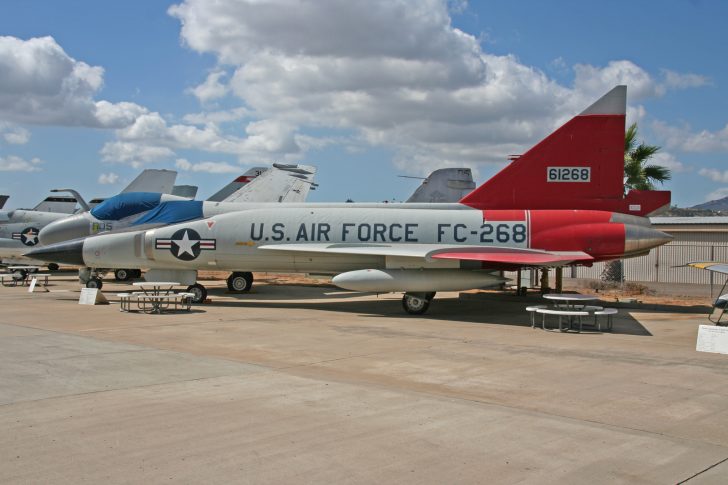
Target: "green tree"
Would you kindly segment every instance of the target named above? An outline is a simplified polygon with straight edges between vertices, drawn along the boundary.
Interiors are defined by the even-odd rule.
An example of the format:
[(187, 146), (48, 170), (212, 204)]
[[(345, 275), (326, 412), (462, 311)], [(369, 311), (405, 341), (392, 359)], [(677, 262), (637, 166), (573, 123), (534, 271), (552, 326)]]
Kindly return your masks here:
[(648, 163), (651, 158), (661, 149), (661, 147), (652, 145), (646, 145), (643, 141), (637, 146), (637, 124), (633, 123), (626, 131), (625, 136), (624, 156), (625, 192), (631, 189), (644, 190), (654, 190), (656, 183), (662, 184), (671, 179), (671, 173), (668, 168)]
[[(648, 145), (643, 142), (637, 143), (638, 128), (635, 122), (625, 131), (624, 160), (624, 175), (625, 179), (624, 188), (626, 192), (632, 189), (641, 190), (654, 190), (657, 183), (661, 184), (671, 179), (671, 173), (668, 168), (648, 163), (653, 156), (662, 148), (658, 146)], [(624, 282), (624, 277), (622, 260), (615, 260), (606, 264), (601, 276), (601, 280), (612, 282)]]

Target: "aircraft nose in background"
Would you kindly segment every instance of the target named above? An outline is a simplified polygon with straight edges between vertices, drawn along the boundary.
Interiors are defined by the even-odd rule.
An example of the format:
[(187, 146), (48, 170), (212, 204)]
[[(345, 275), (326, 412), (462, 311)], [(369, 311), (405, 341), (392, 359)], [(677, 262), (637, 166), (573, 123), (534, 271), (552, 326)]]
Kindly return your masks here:
[(83, 258), (83, 250), (84, 240), (75, 240), (38, 248), (26, 253), (24, 256), (43, 261), (57, 263), (67, 264), (77, 266), (85, 266)]
[(670, 242), (673, 238), (673, 236), (650, 227), (625, 224), (625, 254), (643, 252)]
[(46, 246), (83, 237), (90, 235), (90, 223), (83, 215), (79, 214), (51, 222), (40, 230), (38, 237), (40, 244)]

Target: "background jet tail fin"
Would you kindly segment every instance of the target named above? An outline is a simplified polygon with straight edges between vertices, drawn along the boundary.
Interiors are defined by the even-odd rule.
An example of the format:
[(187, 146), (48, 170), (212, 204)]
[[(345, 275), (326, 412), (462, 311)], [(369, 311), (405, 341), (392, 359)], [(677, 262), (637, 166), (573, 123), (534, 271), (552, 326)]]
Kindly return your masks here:
[(147, 192), (169, 194), (171, 193), (178, 173), (175, 171), (163, 169), (146, 169), (136, 177), (121, 193), (136, 192)]
[(8, 195), (0, 195), (0, 208), (1, 210), (4, 206), (9, 197)]
[(89, 211), (90, 209), (89, 205), (86, 202), (79, 192), (76, 191), (76, 190), (64, 188), (66, 189), (53, 189), (50, 191), (55, 193), (62, 192), (69, 192), (76, 200), (79, 206), (81, 211)]
[(32, 209), (33, 211), (71, 214), (75, 211), (77, 203), (76, 198), (67, 196), (51, 196), (47, 197)]
[(195, 198), (198, 190), (198, 186), (188, 185), (176, 185), (172, 187), (171, 195), (192, 199)]
[(225, 198), (223, 202), (301, 202), (305, 201), (310, 190), (315, 189), (316, 185), (313, 181), (316, 171), (315, 167), (307, 165), (274, 164), (271, 168), (267, 170), (253, 180)]
[(236, 177), (233, 181), (228, 184), (207, 199), (207, 201), (216, 202), (221, 202), (246, 185), (267, 170), (267, 167), (255, 167), (250, 169), (240, 176)]
[(485, 183), (459, 201), (469, 206), (482, 209), (580, 209), (609, 210), (641, 215), (646, 215), (645, 208), (663, 202), (665, 195), (653, 196), (644, 192), (635, 193), (629, 201), (624, 197), (624, 148), (626, 101), (626, 86), (617, 86), (593, 104), (515, 160)]
[(470, 168), (445, 168), (433, 171), (406, 201), (407, 202), (436, 203), (450, 203), (459, 201), (476, 187), (473, 178)]

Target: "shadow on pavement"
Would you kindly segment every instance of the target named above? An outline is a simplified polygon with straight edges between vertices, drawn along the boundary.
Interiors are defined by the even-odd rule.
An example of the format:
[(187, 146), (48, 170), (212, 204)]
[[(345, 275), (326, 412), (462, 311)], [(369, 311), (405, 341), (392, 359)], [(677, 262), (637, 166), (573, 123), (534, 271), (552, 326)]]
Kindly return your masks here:
[[(486, 324), (521, 326), (531, 326), (530, 314), (525, 311), (525, 306), (543, 302), (539, 297), (500, 301), (496, 299), (462, 299), (455, 297), (436, 297), (426, 314), (417, 316), (407, 314), (402, 307), (400, 299), (384, 298), (380, 300), (358, 300), (359, 297), (375, 294), (340, 291), (329, 287), (307, 287), (297, 286), (295, 291), (287, 291), (287, 286), (277, 285), (260, 285), (249, 293), (229, 293), (226, 288), (209, 288), (209, 295), (212, 300), (211, 306), (242, 308), (246, 307), (292, 309), (310, 309), (367, 315), (373, 317), (404, 318)], [(653, 335), (625, 310), (620, 310), (614, 321), (612, 333), (619, 334), (650, 336)], [(588, 323), (593, 323), (593, 318), (584, 319), (583, 334), (604, 334)], [(558, 327), (555, 317), (546, 322), (547, 328)], [(536, 318), (536, 327), (541, 330), (541, 317)], [(606, 320), (602, 320), (602, 328), (605, 328)], [(324, 301), (310, 302), (315, 299)]]

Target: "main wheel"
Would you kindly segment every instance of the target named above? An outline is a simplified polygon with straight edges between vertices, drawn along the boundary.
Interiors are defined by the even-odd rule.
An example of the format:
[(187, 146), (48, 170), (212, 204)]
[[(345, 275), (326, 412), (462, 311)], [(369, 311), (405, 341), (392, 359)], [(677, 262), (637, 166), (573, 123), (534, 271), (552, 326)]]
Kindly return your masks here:
[(56, 271), (59, 269), (59, 265), (55, 263), (49, 263), (47, 266), (49, 271)]
[(101, 289), (103, 286), (103, 282), (100, 278), (96, 277), (89, 279), (86, 283), (86, 288), (94, 288)]
[(248, 272), (234, 272), (228, 277), (227, 282), (228, 289), (232, 292), (247, 292), (251, 289), (253, 282), (253, 277), (252, 273)]
[(140, 278), (142, 277), (142, 273), (141, 269), (135, 269), (131, 270), (132, 274), (132, 278)]
[(428, 309), (430, 304), (431, 298), (415, 296), (413, 295), (405, 294), (402, 299), (402, 304), (405, 311), (410, 314), (415, 315), (420, 315), (425, 313)]
[(117, 269), (114, 273), (115, 279), (118, 281), (126, 281), (130, 279), (132, 270), (122, 269)]
[(192, 300), (193, 303), (201, 303), (205, 301), (207, 297), (207, 291), (205, 287), (198, 283), (189, 286), (186, 291), (195, 295)]

